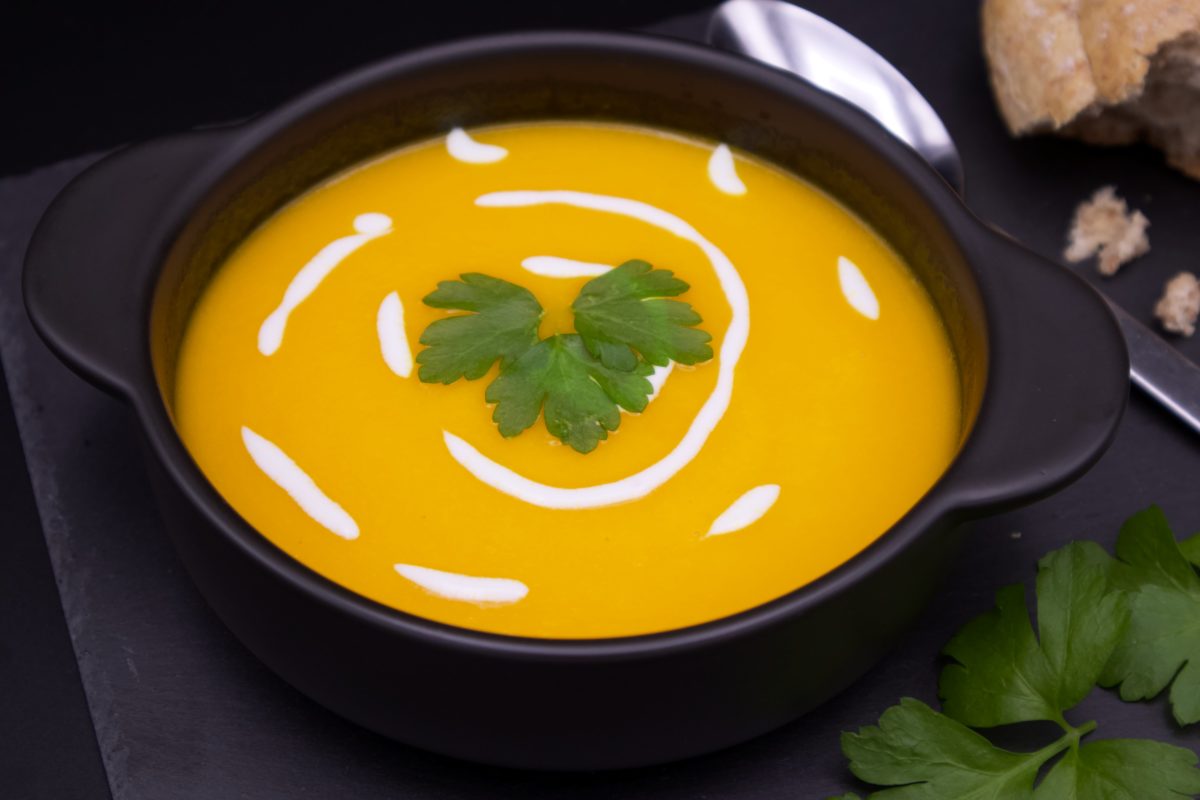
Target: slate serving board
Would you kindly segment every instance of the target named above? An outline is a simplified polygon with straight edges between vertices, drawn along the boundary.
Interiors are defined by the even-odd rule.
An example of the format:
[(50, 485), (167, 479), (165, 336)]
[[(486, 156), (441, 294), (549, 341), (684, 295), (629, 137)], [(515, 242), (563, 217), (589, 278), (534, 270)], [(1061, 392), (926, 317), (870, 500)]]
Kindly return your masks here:
[[(0, 350), (41, 520), (112, 796), (117, 800), (169, 800), (189, 798), (581, 798), (817, 798), (860, 787), (847, 772), (838, 748), (838, 732), (872, 722), (902, 694), (934, 702), (938, 650), (962, 623), (989, 607), (997, 587), (1031, 579), (1038, 556), (1072, 538), (1087, 537), (1110, 547), (1121, 519), (1152, 502), (1162, 505), (1181, 534), (1200, 530), (1200, 440), (1141, 396), (1135, 396), (1112, 449), (1084, 479), (1047, 501), (977, 524), (954, 573), (904, 645), (844, 694), (797, 722), (743, 746), (679, 764), (610, 774), (557, 775), (482, 768), (419, 752), (359, 729), (310, 702), (268, 672), (228, 634), (192, 587), (165, 536), (148, 491), (131, 414), (63, 368), (33, 334), (19, 300), (19, 261), (40, 212), (59, 189), (93, 159), (86, 157), (0, 182)], [(1056, 257), (1074, 205), (1101, 184), (1112, 183), (1151, 219), (1153, 251), (1102, 287), (1145, 321), (1162, 282), (1180, 269), (1200, 269), (1200, 185), (1168, 172), (1155, 153), (1142, 149), (1099, 151), (1052, 140), (1014, 143), (1006, 137), (992, 106), (978, 49), (975, 5), (957, 0), (879, 6), (879, 14), (863, 15), (865, 5), (824, 0), (807, 5), (868, 41), (904, 71), (943, 114), (965, 157), (970, 207), (1046, 256)], [(1098, 690), (1074, 716), (1102, 721), (1098, 736), (1155, 736), (1200, 750), (1200, 730), (1175, 731), (1164, 703), (1126, 704)], [(664, 23), (657, 32), (695, 37), (705, 20), (697, 15)], [(1041, 731), (1028, 727), (1000, 733), (1000, 742), (1015, 747), (1037, 745)], [(1200, 358), (1199, 339), (1180, 346), (1191, 358)]]

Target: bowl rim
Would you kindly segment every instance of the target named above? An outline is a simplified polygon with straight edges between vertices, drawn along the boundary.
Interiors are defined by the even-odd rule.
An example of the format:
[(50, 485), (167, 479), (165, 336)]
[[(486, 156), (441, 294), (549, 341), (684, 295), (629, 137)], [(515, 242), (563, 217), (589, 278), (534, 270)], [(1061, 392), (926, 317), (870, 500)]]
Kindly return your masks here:
[[(766, 602), (709, 621), (656, 632), (587, 639), (545, 638), (480, 631), (429, 619), (382, 604), (337, 583), (299, 561), (253, 527), (219, 493), (193, 459), (177, 431), (155, 375), (151, 355), (150, 309), (164, 262), (194, 210), (229, 171), (305, 117), (344, 97), (416, 70), (435, 68), (448, 62), (519, 51), (543, 53), (587, 49), (666, 60), (716, 70), (788, 95), (834, 122), (883, 157), (924, 200), (965, 253), (966, 226), (981, 226), (932, 168), (860, 110), (782, 71), (703, 45), (643, 33), (621, 32), (537, 31), (473, 37), (422, 48), (376, 62), (325, 82), (259, 117), (218, 132), (228, 138), (193, 173), (155, 225), (155, 247), (148, 247), (146, 259), (154, 265), (146, 271), (137, 372), (125, 383), (148, 442), (172, 482), (213, 528), (247, 557), (292, 588), (355, 620), (433, 645), (501, 658), (567, 661), (621, 660), (681, 652), (756, 633), (804, 613), (851, 589), (885, 566), (942, 521), (957, 521), (971, 504), (955, 490), (961, 466), (990, 408), (992, 366), (987, 364), (978, 414), (943, 473), (904, 515), (862, 550), (818, 578)], [(991, 311), (983, 302), (985, 339), (988, 347), (995, 337)], [(983, 298), (976, 271), (967, 258), (969, 278)]]

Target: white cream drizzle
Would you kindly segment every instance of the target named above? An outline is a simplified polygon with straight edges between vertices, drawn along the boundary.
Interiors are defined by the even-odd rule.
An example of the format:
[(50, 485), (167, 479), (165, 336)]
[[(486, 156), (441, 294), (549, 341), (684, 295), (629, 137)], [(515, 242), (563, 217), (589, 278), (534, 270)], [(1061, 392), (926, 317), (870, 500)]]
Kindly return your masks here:
[(744, 195), (747, 189), (737, 172), (732, 152), (726, 144), (721, 143), (713, 151), (708, 162), (708, 175), (713, 184), (722, 192), (732, 195)]
[(481, 604), (510, 604), (522, 600), (528, 593), (528, 587), (520, 581), (511, 579), (470, 576), (407, 564), (395, 564), (394, 569), (398, 574), (429, 592), (443, 598)]
[(552, 256), (532, 256), (522, 260), (522, 267), (531, 273), (547, 277), (567, 278), (584, 277), (594, 277), (604, 274), (614, 268), (609, 265)]
[(669, 361), (666, 366), (655, 366), (652, 374), (646, 377), (652, 387), (652, 391), (648, 398), (648, 402), (653, 401), (658, 395), (667, 379), (673, 370), (675, 365), (674, 361)]
[(328, 497), (302, 469), (279, 447), (244, 425), (241, 432), (244, 445), (252, 459), (262, 472), (285, 491), (312, 519), (336, 535), (348, 540), (356, 539), (359, 535), (359, 528), (351, 516), (337, 503)]
[(385, 297), (378, 310), (376, 324), (379, 342), (383, 359), (392, 372), (402, 378), (409, 378), (413, 367), (413, 358), (405, 331), (403, 303), (397, 292), (392, 292)]
[(476, 205), (484, 207), (522, 207), (546, 204), (562, 204), (630, 217), (660, 228), (697, 245), (710, 261), (731, 309), (731, 319), (718, 355), (719, 367), (717, 383), (682, 439), (671, 452), (649, 467), (616, 482), (576, 488), (555, 487), (533, 481), (493, 461), (464, 440), (447, 431), (443, 431), (444, 440), (452, 457), (479, 480), (499, 491), (534, 505), (557, 509), (579, 509), (597, 507), (635, 500), (645, 496), (672, 478), (697, 455), (728, 408), (732, 395), (735, 369), (747, 341), (749, 330), (749, 301), (745, 286), (733, 264), (724, 253), (681, 218), (649, 204), (625, 198), (563, 190), (551, 191), (513, 191), (484, 194), (476, 199)]
[(838, 273), (840, 286), (843, 294), (850, 305), (857, 311), (865, 317), (872, 320), (878, 320), (880, 315), (880, 304), (874, 292), (859, 268), (849, 259), (845, 257), (838, 257)]
[(286, 289), (280, 305), (266, 317), (258, 332), (258, 350), (265, 356), (272, 356), (281, 346), (289, 316), (300, 304), (310, 296), (327, 276), (345, 259), (369, 241), (391, 233), (393, 224), (391, 218), (382, 213), (365, 213), (356, 216), (353, 222), (356, 234), (340, 238), (326, 245), (307, 263), (295, 275)]
[(781, 489), (780, 485), (766, 484), (751, 489), (736, 500), (721, 514), (713, 522), (705, 536), (715, 536), (727, 534), (746, 528), (761, 519), (772, 507), (778, 499)]
[(461, 127), (456, 127), (446, 136), (446, 144), (447, 150), (452, 157), (462, 162), (476, 164), (485, 164), (497, 162), (505, 158), (509, 154), (507, 149), (497, 145), (482, 143), (475, 140)]

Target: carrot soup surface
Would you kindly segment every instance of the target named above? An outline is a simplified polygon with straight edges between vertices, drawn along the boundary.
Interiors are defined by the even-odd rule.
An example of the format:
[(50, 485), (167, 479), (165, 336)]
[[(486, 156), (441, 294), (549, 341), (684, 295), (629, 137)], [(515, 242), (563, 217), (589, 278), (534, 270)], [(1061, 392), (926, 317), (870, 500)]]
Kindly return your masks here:
[[(961, 418), (958, 374), (946, 332), (926, 290), (888, 244), (844, 206), (796, 175), (723, 145), (646, 128), (579, 122), (541, 122), (460, 131), (403, 148), (333, 177), (281, 209), (253, 232), (218, 270), (193, 311), (179, 355), (173, 411), (180, 435), (208, 479), (249, 524), (301, 563), (362, 596), (420, 617), (482, 631), (542, 638), (592, 638), (645, 634), (706, 622), (760, 605), (819, 578), (860, 552), (904, 515), (944, 472), (959, 444)], [(575, 346), (568, 368), (598, 356), (578, 345), (572, 305), (587, 287), (633, 259), (672, 273), (688, 287), (672, 299), (690, 305), (711, 338), (711, 358), (692, 364), (639, 360), (634, 372), (614, 374), (645, 403), (639, 414), (607, 402), (599, 365), (560, 402), (519, 394), (530, 382), (509, 376), (500, 406), (484, 397), (520, 359), (496, 361), (481, 378), (426, 383), (423, 335), (432, 323), (479, 310), (436, 308), (422, 301), (440, 285), (476, 273), (534, 311), (535, 338)], [(586, 454), (550, 431), (548, 419), (580, 412), (582, 394), (605, 409), (606, 428)], [(537, 421), (521, 433), (503, 436), (492, 414), (525, 401)], [(498, 334), (468, 344), (485, 352), (503, 343)], [(548, 368), (544, 381), (566, 379)]]

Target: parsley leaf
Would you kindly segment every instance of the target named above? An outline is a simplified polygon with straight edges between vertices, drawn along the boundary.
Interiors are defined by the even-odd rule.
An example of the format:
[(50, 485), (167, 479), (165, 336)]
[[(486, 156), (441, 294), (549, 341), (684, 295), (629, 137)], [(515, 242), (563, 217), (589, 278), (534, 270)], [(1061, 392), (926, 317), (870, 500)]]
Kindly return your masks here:
[(685, 302), (663, 299), (686, 292), (689, 284), (643, 261), (632, 260), (587, 283), (572, 306), (578, 332), (539, 339), (538, 330), (544, 311), (532, 293), (515, 284), (478, 273), (464, 273), (458, 281), (443, 281), (423, 302), (432, 307), (468, 312), (431, 322), (419, 339), (426, 347), (417, 357), (421, 382), (450, 384), (461, 378), (472, 380), (482, 377), (499, 361), (499, 374), (484, 393), (487, 402), (495, 404), (493, 419), (507, 438), (529, 429), (543, 412), (548, 430), (578, 452), (588, 454), (620, 426), (620, 408), (636, 413), (644, 410), (654, 389), (646, 377), (654, 372), (652, 365), (665, 366), (672, 360), (689, 365), (712, 358), (709, 333), (693, 328), (702, 318)]
[(428, 383), (452, 383), (460, 378), (471, 380), (483, 377), (497, 360), (504, 366), (514, 361), (523, 353), (538, 342), (538, 327), (544, 310), (531, 292), (513, 283), (478, 273), (465, 273), (456, 281), (441, 281), (436, 290), (423, 299), (430, 307), (475, 313), (451, 316), (431, 323), (420, 336), (420, 343), (427, 346), (417, 357), (420, 381)]
[(1130, 623), (1127, 633), (1100, 678), (1105, 686), (1120, 684), (1120, 695), (1125, 701), (1153, 698), (1170, 684), (1170, 700), (1175, 718), (1181, 725), (1200, 721), (1200, 579), (1178, 545), (1163, 513), (1158, 507), (1151, 507), (1129, 519), (1121, 529), (1116, 550), (1118, 558), (1124, 563), (1123, 578), (1132, 590)]
[(1178, 542), (1181, 551), (1189, 562), (1195, 566), (1200, 566), (1200, 533)]
[(957, 662), (943, 669), (940, 688), (946, 714), (972, 727), (988, 727), (1034, 720), (1063, 721), (1062, 713), (1078, 704), (1090, 692), (1124, 631), (1128, 620), (1126, 597), (1112, 588), (1115, 563), (1098, 545), (1090, 542), (1075, 542), (1047, 556), (1040, 561), (1037, 582), (1038, 638), (1033, 633), (1021, 585), (1006, 587), (996, 594), (996, 609), (970, 622), (950, 642), (943, 651)]
[(1178, 800), (1195, 796), (1200, 790), (1200, 772), (1196, 771), (1197, 757), (1191, 750), (1147, 740), (1102, 740), (1069, 750), (1044, 778), (1034, 795), (1036, 800)]
[(572, 306), (576, 328), (589, 352), (609, 367), (626, 371), (634, 369), (638, 356), (653, 365), (665, 367), (669, 360), (688, 365), (710, 360), (713, 355), (709, 333), (693, 328), (703, 320), (688, 303), (669, 299), (687, 291), (689, 286), (668, 270), (655, 269), (645, 261), (631, 260), (586, 283)]
[[(1172, 593), (1200, 605), (1200, 578), (1183, 557), (1160, 511), (1153, 508), (1131, 519), (1121, 531), (1117, 562), (1092, 542), (1075, 542), (1041, 559), (1037, 581), (1037, 635), (1031, 624), (1020, 585), (1004, 588), (997, 595), (997, 608), (967, 624), (945, 649), (955, 661), (944, 668), (941, 683), (945, 715), (909, 697), (883, 714), (878, 725), (842, 735), (842, 748), (856, 777), (884, 788), (870, 795), (870, 800), (1177, 800), (1200, 793), (1200, 770), (1195, 752), (1150, 740), (1081, 741), (1097, 724), (1071, 725), (1062, 714), (1077, 703), (1116, 666), (1140, 660), (1160, 690), (1194, 651), (1161, 653), (1163, 647), (1190, 640), (1178, 631), (1200, 627), (1200, 608), (1158, 608), (1161, 593)], [(1054, 720), (1064, 731), (1058, 739), (1033, 753), (1016, 753), (999, 749), (971, 728), (1034, 720)], [(1173, 687), (1173, 698), (1188, 670), (1186, 666)], [(1045, 765), (1051, 766), (1039, 782), (1037, 776)], [(1139, 638), (1139, 629), (1155, 635)], [(1134, 670), (1134, 681), (1147, 677)], [(856, 800), (852, 793), (840, 800)]]
[[(1084, 726), (1033, 753), (1015, 753), (997, 748), (981, 735), (910, 697), (883, 713), (878, 726), (843, 735), (842, 748), (856, 777), (875, 785), (893, 787), (870, 794), (871, 800), (1142, 800), (1179, 800), (1200, 793), (1200, 771), (1196, 770), (1197, 756), (1189, 750), (1149, 740), (1105, 740), (1080, 745), (1079, 738), (1093, 726)], [(1060, 753), (1064, 754), (1034, 789), (1038, 771)]]
[(589, 353), (579, 335), (554, 335), (540, 342), (503, 370), (486, 390), (486, 401), (496, 404), (493, 416), (503, 436), (510, 437), (519, 434), (535, 423), (544, 405), (546, 426), (551, 433), (580, 453), (589, 453), (621, 424), (618, 406), (640, 413), (646, 406), (653, 387), (645, 376), (653, 371), (646, 362), (637, 362), (630, 373), (611, 369)]
[(842, 750), (850, 760), (850, 770), (859, 778), (875, 785), (899, 787), (874, 793), (870, 797), (879, 800), (977, 800), (1002, 798), (1016, 800), (1032, 797), (1032, 787), (1039, 768), (1063, 747), (1055, 746), (1030, 754), (1019, 754), (997, 748), (981, 735), (913, 698), (905, 698), (882, 714), (878, 726), (862, 728), (858, 733), (845, 733), (842, 737)]

